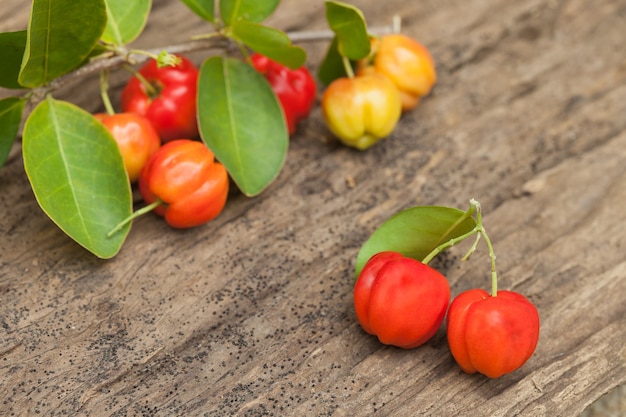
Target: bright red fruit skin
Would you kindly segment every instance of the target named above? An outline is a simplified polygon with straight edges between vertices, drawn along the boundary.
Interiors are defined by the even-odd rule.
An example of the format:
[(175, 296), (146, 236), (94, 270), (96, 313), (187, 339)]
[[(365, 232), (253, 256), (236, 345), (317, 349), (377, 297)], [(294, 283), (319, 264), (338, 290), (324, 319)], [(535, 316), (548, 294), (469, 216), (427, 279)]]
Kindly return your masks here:
[(394, 252), (382, 252), (372, 257), (366, 264), (357, 279), (354, 289), (354, 305), (357, 318), (363, 329), (369, 334), (376, 335), (381, 343), (407, 349), (414, 348), (427, 342), (437, 331), (443, 322), (450, 298), (450, 289), (446, 278), (437, 271), (418, 261)]
[(142, 170), (139, 179), (139, 188), (144, 201), (149, 204), (159, 199), (164, 202), (153, 210), (158, 214), (164, 216), (167, 223), (174, 228), (186, 228), (193, 227), (206, 223), (219, 215), (224, 207), (227, 199), (229, 186), (228, 174), (223, 165), (214, 160), (214, 154), (201, 142), (185, 139), (177, 139), (169, 142), (162, 146), (148, 161)]
[(315, 80), (306, 67), (301, 67), (297, 69), (293, 70), (278, 63), (262, 55), (256, 53), (251, 56), (251, 61), (256, 70), (264, 76), (272, 88), (280, 102), (286, 119), (289, 135), (295, 133), (297, 124), (308, 116), (316, 100), (316, 87)]
[(191, 61), (184, 57), (180, 56), (181, 62), (173, 67), (165, 67), (159, 68), (155, 60), (150, 60), (140, 68), (139, 73), (156, 89), (156, 95), (152, 96), (140, 79), (134, 76), (130, 79), (121, 94), (121, 107), (124, 112), (131, 112), (139, 114), (150, 120), (163, 142), (184, 138), (194, 138), (198, 136), (197, 110), (196, 99), (197, 92), (198, 70)]
[(496, 298), (481, 289), (471, 289), (460, 294), (451, 302), (447, 317), (447, 334), (450, 351), (462, 370), (468, 373), (478, 372), (491, 378), (496, 378), (520, 368), (532, 355), (538, 342), (540, 324), (538, 310), (527, 298), (518, 293), (510, 291), (498, 291)]

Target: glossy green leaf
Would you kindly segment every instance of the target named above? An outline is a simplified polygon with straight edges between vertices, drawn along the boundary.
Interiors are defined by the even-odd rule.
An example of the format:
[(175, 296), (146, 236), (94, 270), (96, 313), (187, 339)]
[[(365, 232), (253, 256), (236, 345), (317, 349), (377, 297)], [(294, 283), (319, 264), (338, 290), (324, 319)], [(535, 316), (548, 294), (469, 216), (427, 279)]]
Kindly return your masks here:
[(306, 62), (306, 51), (300, 47), (292, 45), (288, 36), (282, 31), (256, 23), (244, 21), (238, 21), (232, 25), (232, 35), (252, 49), (257, 52), (292, 69), (300, 68)]
[(28, 29), (27, 41), (19, 79), (20, 84), (27, 87), (38, 87), (78, 67), (90, 53), (101, 37), (106, 25), (107, 17), (104, 0), (77, 1), (73, 0), (33, 0), (33, 4)]
[(107, 16), (107, 23), (101, 39), (105, 42), (120, 46), (126, 45), (136, 39), (142, 32), (147, 21), (152, 4), (152, 0), (105, 0)]
[(2, 51), (2, 65), (0, 65), (0, 87), (15, 89), (24, 88), (17, 82), (26, 45), (27, 37), (27, 30), (20, 31), (0, 33), (0, 51)]
[(197, 15), (203, 19), (210, 22), (215, 22), (215, 9), (214, 11), (215, 4), (214, 0), (181, 0), (185, 5)]
[(25, 102), (25, 100), (15, 97), (11, 97), (0, 100), (0, 167), (3, 166), (6, 160), (14, 142), (17, 136), (23, 113)]
[(336, 79), (347, 76), (342, 58), (337, 48), (338, 44), (337, 37), (335, 37), (329, 45), (327, 52), (318, 70), (318, 78), (323, 84), (328, 85)]
[(249, 65), (238, 60), (216, 56), (208, 59), (201, 65), (198, 87), (198, 114), (200, 133), (203, 140), (225, 167), (236, 184), (245, 195), (252, 196), (259, 194), (278, 176), (286, 158), (289, 139), (281, 106), (266, 79)]
[(22, 149), (25, 170), (36, 198), (43, 211), (70, 237), (97, 256), (103, 258), (110, 258), (118, 252), (130, 229), (130, 223), (109, 238), (107, 234), (132, 213), (132, 195), (130, 185), (118, 146), (104, 126), (91, 115), (75, 105), (48, 97), (36, 107), (25, 123)]
[(371, 45), (364, 16), (358, 8), (341, 2), (326, 1), (326, 19), (331, 29), (336, 35), (338, 39), (338, 49), (340, 54), (352, 60), (358, 60), (367, 56), (370, 51)]
[(227, 25), (230, 25), (237, 21), (242, 20), (253, 22), (261, 22), (271, 15), (277, 7), (281, 0), (220, 0), (219, 4), (221, 17)]
[(449, 207), (431, 206), (417, 206), (400, 212), (385, 221), (372, 235), (361, 248), (356, 259), (355, 273), (357, 277), (365, 264), (373, 255), (383, 251), (395, 251), (412, 258), (421, 261), (431, 252), (440, 245), (452, 239), (466, 234), (476, 227), (476, 222), (472, 216), (473, 210), (465, 211)]

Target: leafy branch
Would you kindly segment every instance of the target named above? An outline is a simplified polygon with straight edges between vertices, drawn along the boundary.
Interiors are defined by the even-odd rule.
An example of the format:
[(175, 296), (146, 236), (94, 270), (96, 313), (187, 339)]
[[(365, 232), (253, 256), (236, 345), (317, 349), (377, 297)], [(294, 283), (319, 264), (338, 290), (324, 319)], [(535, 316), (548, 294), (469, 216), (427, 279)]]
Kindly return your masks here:
[(128, 64), (135, 65), (139, 65), (156, 56), (165, 51), (169, 54), (184, 54), (199, 51), (207, 51), (215, 49), (224, 50), (228, 50), (229, 40), (224, 38), (210, 38), (206, 39), (199, 39), (164, 47), (148, 49), (143, 51), (127, 52), (121, 50), (117, 52), (109, 51), (103, 53), (90, 59), (88, 63), (66, 74), (56, 78), (46, 85), (32, 89), (30, 93), (33, 97), (32, 101), (39, 102), (48, 94), (64, 88), (82, 78), (99, 73), (103, 71), (119, 69)]
[[(164, 52), (174, 55), (203, 51), (217, 50), (231, 52), (237, 49), (232, 41), (224, 37), (210, 36), (212, 37), (195, 37), (186, 42), (140, 51), (125, 51), (121, 49), (117, 52), (109, 51), (90, 59), (88, 63), (68, 73), (53, 80), (44, 86), (38, 87), (29, 92), (34, 97), (30, 101), (38, 102), (44, 99), (46, 95), (62, 89), (83, 78), (108, 70), (116, 70), (128, 64), (137, 65), (144, 63), (152, 57)], [(316, 30), (314, 31), (298, 31), (286, 32), (287, 37), (294, 43), (301, 43), (331, 41), (336, 34), (330, 30)], [(396, 16), (390, 25), (370, 28), (370, 33), (377, 36), (400, 32), (400, 18)]]
[[(289, 139), (284, 116), (277, 98), (264, 77), (245, 60), (229, 58), (240, 50), (245, 58), (251, 50), (292, 69), (304, 66), (306, 59), (306, 51), (296, 43), (330, 41), (335, 54), (354, 50), (353, 36), (358, 35), (357, 55), (369, 52), (369, 35), (382, 35), (400, 31), (398, 18), (389, 26), (367, 30), (363, 16), (355, 7), (336, 1), (327, 1), (327, 18), (331, 30), (286, 32), (264, 25), (263, 21), (275, 11), (281, 0), (225, 0), (201, 2), (194, 0), (180, 0), (193, 12), (212, 26), (213, 32), (195, 37), (183, 43), (145, 50), (128, 47), (144, 30), (153, 0), (92, 0), (85, 2), (70, 0), (55, 0), (54, 5), (48, 0), (33, 0), (30, 20), (27, 30), (0, 33), (0, 47), (3, 51), (3, 66), (0, 70), (0, 87), (15, 89), (15, 96), (0, 99), (0, 167), (5, 163), (23, 122), (24, 130), (21, 149), (27, 176), (40, 207), (69, 236), (97, 256), (107, 258), (114, 256), (121, 247), (132, 224), (126, 223), (120, 232), (111, 237), (106, 234), (132, 213), (132, 191), (113, 137), (96, 118), (78, 107), (52, 97), (54, 93), (88, 76), (100, 74), (100, 93), (109, 114), (115, 111), (107, 96), (109, 72), (125, 67), (139, 65), (155, 58), (159, 64), (172, 65), (176, 56), (198, 51), (219, 51), (223, 53), (208, 54), (199, 71), (197, 103), (200, 138), (223, 164), (244, 195), (255, 196), (271, 184), (280, 172), (286, 158)], [(330, 68), (322, 82), (342, 75), (342, 69)], [(98, 157), (88, 161), (83, 155), (95, 155), (94, 148), (98, 150)], [(360, 59), (351, 53), (349, 59)], [(341, 29), (346, 22), (347, 32)]]

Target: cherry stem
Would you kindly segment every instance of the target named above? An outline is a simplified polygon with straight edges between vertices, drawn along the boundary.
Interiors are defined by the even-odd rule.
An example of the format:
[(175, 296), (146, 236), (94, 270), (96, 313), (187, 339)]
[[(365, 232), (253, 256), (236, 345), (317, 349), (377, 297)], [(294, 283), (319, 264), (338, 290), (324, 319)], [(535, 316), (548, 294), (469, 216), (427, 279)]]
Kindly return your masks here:
[(100, 74), (100, 91), (102, 100), (105, 108), (108, 115), (114, 115), (115, 111), (110, 100), (108, 93), (108, 89), (109, 85), (108, 81), (109, 77), (109, 70), (103, 70)]
[(140, 81), (146, 92), (149, 97), (154, 98), (158, 96), (159, 92), (155, 86), (149, 81), (137, 70), (133, 67), (129, 65), (124, 65), (123, 68), (130, 72), (134, 76)]
[[(449, 240), (438, 246), (429, 253), (426, 257), (422, 259), (421, 263), (427, 264), (440, 253), (449, 247), (453, 246), (471, 236), (477, 233), (477, 227), (468, 232), (455, 238)], [(455, 226), (463, 222), (464, 220), (473, 215), (475, 208), (472, 204), (467, 212), (462, 215), (456, 223)]]
[(222, 32), (216, 31), (218, 32), (214, 32), (203, 34), (193, 35), (189, 38), (192, 40), (210, 39), (217, 38), (223, 36)]
[(440, 253), (446, 249), (455, 245), (469, 237), (477, 233), (477, 229), (475, 228), (469, 232), (457, 237), (450, 240), (440, 245), (433, 250), (421, 261), (423, 264), (427, 264)]
[(158, 199), (150, 204), (142, 208), (135, 211), (128, 217), (121, 222), (113, 229), (107, 234), (107, 237), (111, 237), (118, 232), (129, 223), (141, 216), (151, 211), (163, 203), (162, 199)]
[(438, 246), (429, 253), (421, 262), (427, 264), (435, 257), (444, 250), (455, 245), (464, 240), (474, 235), (476, 236), (475, 240), (468, 252), (463, 256), (462, 260), (467, 260), (476, 249), (481, 238), (484, 239), (487, 245), (491, 262), (491, 274), (492, 282), (491, 295), (496, 298), (498, 289), (496, 263), (496, 258), (492, 243), (482, 223), (481, 204), (477, 201), (471, 198), (470, 203), (470, 207), (459, 220), (457, 224), (463, 221), (468, 217), (476, 213), (476, 226), (470, 231), (464, 234), (454, 238)]
[(482, 215), (480, 203), (472, 198), (469, 203), (476, 209), (476, 221), (477, 225), (476, 228), (478, 235), (475, 243), (463, 259), (468, 258), (476, 247), (480, 237), (484, 238), (488, 248), (491, 261), (491, 270), (492, 284), (491, 295), (496, 298), (497, 294), (498, 288), (497, 280), (496, 261), (496, 257), (491, 240), (490, 240), (482, 223)]
[(350, 59), (345, 56), (342, 56), (342, 60), (344, 68), (348, 77), (351, 78), (355, 78), (355, 74), (351, 64)]

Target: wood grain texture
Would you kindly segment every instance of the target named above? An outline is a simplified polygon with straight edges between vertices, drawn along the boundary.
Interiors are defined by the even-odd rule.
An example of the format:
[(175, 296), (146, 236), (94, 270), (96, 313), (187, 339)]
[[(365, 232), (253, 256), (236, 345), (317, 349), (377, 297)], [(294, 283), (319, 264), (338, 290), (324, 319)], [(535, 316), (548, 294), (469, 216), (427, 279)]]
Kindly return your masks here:
[[(187, 231), (174, 231), (153, 215), (137, 220), (120, 254), (111, 261), (96, 260), (58, 230), (39, 209), (31, 193), (17, 147), (0, 176), (0, 415), (163, 416), (369, 416), (574, 416), (615, 386), (626, 383), (626, 226), (624, 222), (626, 199), (626, 0), (574, 0), (513, 2), (504, 0), (385, 1), (363, 0), (351, 2), (362, 9), (371, 27), (388, 24), (394, 14), (402, 15), (403, 31), (424, 43), (436, 58), (439, 80), (434, 93), (403, 119), (392, 136), (363, 154), (340, 146), (327, 132), (318, 107), (292, 139), (287, 164), (274, 185), (253, 200), (234, 192), (223, 214), (208, 225)], [(360, 246), (379, 224), (399, 210), (415, 205), (446, 205), (465, 208), (472, 197), (481, 201), (485, 212), (484, 222), (497, 251), (501, 288), (523, 292), (537, 305), (543, 323), (536, 353), (522, 369), (495, 380), (462, 373), (451, 358), (443, 330), (422, 348), (406, 351), (383, 346), (360, 330), (351, 307), (352, 265)], [(209, 29), (177, 0), (155, 0), (151, 20), (136, 46), (153, 47), (177, 43)], [(449, 278), (453, 295), (471, 287), (489, 287), (489, 262), (484, 248), (463, 264), (464, 243), (433, 264)], [(268, 23), (285, 30), (325, 29), (323, 1), (284, 0)], [(101, 110), (96, 78), (85, 80), (57, 94), (91, 111)], [(4, 0), (0, 30), (22, 29), (28, 20), (28, 8), (19, 0)], [(315, 70), (324, 53), (325, 44), (306, 44), (309, 68)], [(127, 75), (120, 71), (112, 79), (114, 103)], [(191, 56), (199, 63), (207, 55), (197, 52)]]

